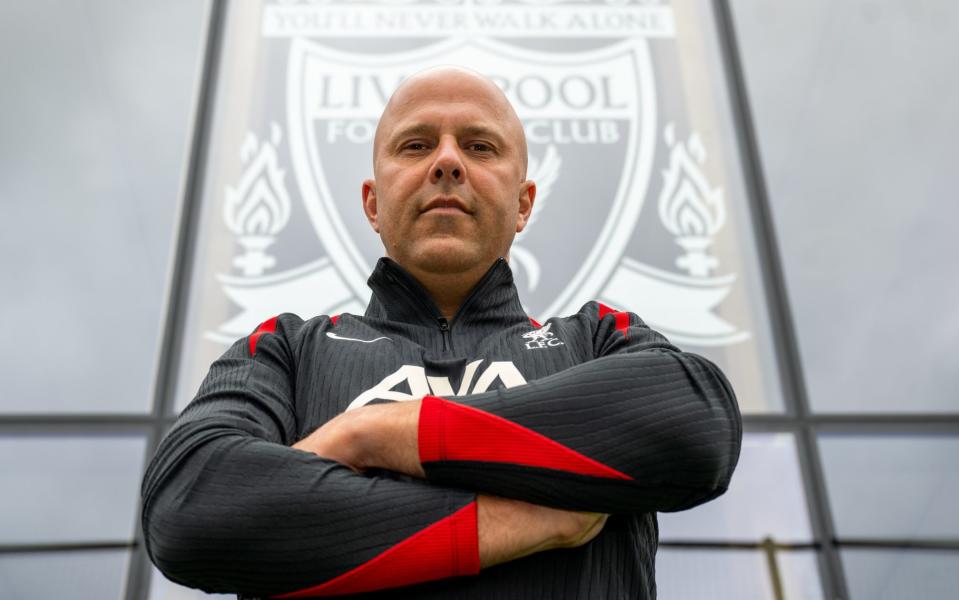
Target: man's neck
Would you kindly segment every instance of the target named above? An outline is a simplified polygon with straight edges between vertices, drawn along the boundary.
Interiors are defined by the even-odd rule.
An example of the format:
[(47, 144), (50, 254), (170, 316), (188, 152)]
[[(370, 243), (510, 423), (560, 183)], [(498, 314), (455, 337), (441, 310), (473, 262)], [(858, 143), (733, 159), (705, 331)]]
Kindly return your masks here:
[(424, 288), (430, 295), (444, 317), (451, 321), (469, 294), (490, 268), (492, 264), (480, 265), (465, 272), (449, 273), (436, 273), (424, 271), (402, 265)]

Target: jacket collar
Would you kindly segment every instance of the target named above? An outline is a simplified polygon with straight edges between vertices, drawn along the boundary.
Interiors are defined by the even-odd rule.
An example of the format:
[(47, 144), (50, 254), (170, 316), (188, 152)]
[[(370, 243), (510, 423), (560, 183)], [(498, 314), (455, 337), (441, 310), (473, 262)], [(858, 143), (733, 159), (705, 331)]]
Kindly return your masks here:
[[(444, 317), (429, 293), (417, 280), (398, 264), (389, 258), (384, 257), (379, 260), (367, 282), (373, 293), (365, 314), (368, 317), (436, 327)], [(505, 259), (499, 258), (474, 287), (450, 323), (457, 326), (502, 328), (516, 323), (529, 321), (520, 301), (511, 270)]]

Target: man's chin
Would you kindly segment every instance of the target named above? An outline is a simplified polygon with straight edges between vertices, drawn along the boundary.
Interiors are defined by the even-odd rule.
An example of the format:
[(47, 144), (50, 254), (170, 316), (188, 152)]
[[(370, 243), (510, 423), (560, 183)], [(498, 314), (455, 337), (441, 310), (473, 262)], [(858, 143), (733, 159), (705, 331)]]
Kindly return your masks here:
[(416, 268), (424, 272), (439, 274), (446, 274), (461, 273), (481, 268), (488, 268), (494, 259), (487, 260), (479, 250), (459, 240), (443, 240), (430, 243), (413, 253), (410, 260)]

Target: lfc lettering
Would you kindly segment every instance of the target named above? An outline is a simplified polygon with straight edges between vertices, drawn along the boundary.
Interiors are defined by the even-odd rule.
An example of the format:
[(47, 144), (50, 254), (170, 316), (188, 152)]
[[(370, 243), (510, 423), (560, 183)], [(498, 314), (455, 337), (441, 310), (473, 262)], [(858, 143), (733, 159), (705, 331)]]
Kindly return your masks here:
[(619, 126), (617, 122), (612, 120), (576, 119), (544, 119), (542, 120), (531, 120), (524, 122), (524, 127), (528, 141), (532, 143), (541, 144), (613, 144), (620, 140)]
[[(537, 110), (561, 111), (564, 115), (587, 111), (598, 112), (627, 110), (629, 105), (625, 97), (625, 92), (615, 86), (613, 74), (567, 73), (549, 75), (529, 74), (512, 77), (500, 74), (487, 74), (507, 95), (521, 113), (535, 114)], [(408, 74), (386, 76), (379, 73), (324, 73), (316, 78), (315, 111), (330, 116), (338, 110), (350, 111), (369, 110), (371, 119), (379, 114), (392, 91)]]

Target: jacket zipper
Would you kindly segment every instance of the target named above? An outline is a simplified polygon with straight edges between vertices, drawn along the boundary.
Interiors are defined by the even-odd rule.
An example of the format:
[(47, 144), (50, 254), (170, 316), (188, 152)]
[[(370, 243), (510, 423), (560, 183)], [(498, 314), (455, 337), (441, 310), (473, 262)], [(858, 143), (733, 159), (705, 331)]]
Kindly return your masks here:
[[(479, 295), (483, 293), (489, 282), (495, 275), (492, 267), (477, 284), (464, 301), (453, 317), (452, 322), (456, 323), (460, 316)], [(443, 336), (443, 350), (453, 351), (451, 332), (451, 322), (444, 317), (437, 317), (438, 324)], [(501, 257), (497, 263), (504, 262)]]
[(443, 337), (443, 351), (452, 351), (452, 344), (450, 328), (450, 322), (444, 317), (438, 317), (437, 319), (441, 333)]
[[(483, 293), (485, 289), (489, 284), (488, 282), (495, 276), (494, 272), (495, 268), (491, 268), (483, 277), (471, 291), (453, 317), (453, 323), (457, 322), (459, 317), (470, 305), (477, 297)], [(500, 262), (505, 262), (501, 257), (497, 262), (496, 266), (498, 266)]]
[[(495, 268), (491, 268), (477, 284), (462, 304), (453, 318), (454, 323), (460, 315), (475, 298), (481, 294), (483, 289), (488, 285), (489, 280), (495, 276), (494, 272)], [(451, 325), (449, 320), (441, 316), (436, 318), (443, 338), (443, 350), (452, 352), (453, 348), (451, 334)], [(424, 301), (420, 296), (419, 292), (409, 286), (405, 281), (401, 281), (392, 274), (388, 274), (387, 276), (391, 282), (398, 284), (404, 288), (410, 296), (419, 298), (427, 310), (439, 312), (434, 303)], [(506, 262), (501, 257), (497, 262), (497, 267), (499, 262)]]

